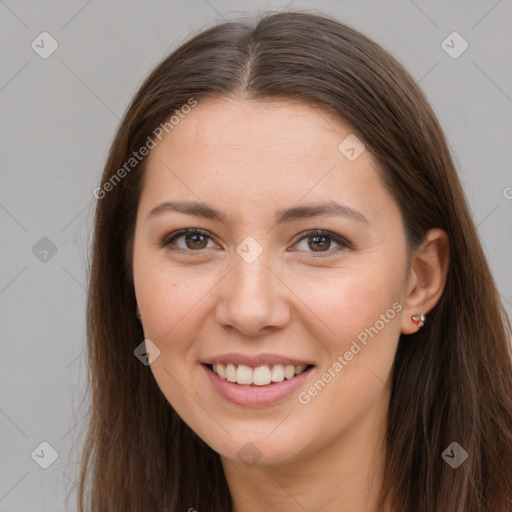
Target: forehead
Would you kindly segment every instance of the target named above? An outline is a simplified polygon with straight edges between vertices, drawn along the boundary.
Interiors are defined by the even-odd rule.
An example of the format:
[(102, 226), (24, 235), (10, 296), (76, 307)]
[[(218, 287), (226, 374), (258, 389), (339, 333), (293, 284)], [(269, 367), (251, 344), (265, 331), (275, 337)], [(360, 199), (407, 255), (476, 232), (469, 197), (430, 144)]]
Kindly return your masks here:
[(348, 137), (354, 137), (351, 127), (330, 113), (308, 104), (288, 101), (273, 101), (269, 102), (225, 99), (210, 99), (201, 101), (184, 116), (149, 154), (141, 202), (146, 210), (154, 206), (154, 202), (175, 199), (203, 200), (239, 215), (257, 206), (266, 205), (273, 210), (284, 204), (289, 205), (304, 200), (308, 202), (340, 199), (377, 214), (379, 203), (393, 201), (381, 182), (376, 161), (366, 149), (352, 162), (339, 149), (340, 143)]
[(286, 168), (305, 157), (318, 159), (322, 154), (326, 160), (337, 155), (340, 136), (351, 134), (350, 128), (331, 114), (309, 105), (302, 103), (289, 101), (266, 101), (217, 99), (207, 99), (202, 101), (173, 128), (153, 154), (165, 153), (170, 156), (169, 149), (178, 160), (182, 155), (191, 163), (207, 156), (213, 166), (218, 163), (228, 164), (241, 158), (246, 160), (240, 171), (266, 159), (267, 164), (259, 170), (264, 173), (267, 168)]
[[(208, 144), (222, 141), (231, 140), (234, 145), (241, 144), (250, 148), (254, 145), (256, 136), (258, 142), (265, 142), (270, 150), (277, 150), (283, 144), (296, 142), (298, 137), (309, 134), (308, 144), (316, 146), (325, 144), (325, 131), (338, 132), (343, 125), (342, 121), (335, 119), (332, 115), (317, 107), (296, 101), (274, 100), (269, 101), (249, 100), (241, 100), (213, 98), (200, 101), (180, 123), (180, 137), (185, 140), (191, 139), (198, 144)], [(243, 130), (238, 129), (243, 126)]]

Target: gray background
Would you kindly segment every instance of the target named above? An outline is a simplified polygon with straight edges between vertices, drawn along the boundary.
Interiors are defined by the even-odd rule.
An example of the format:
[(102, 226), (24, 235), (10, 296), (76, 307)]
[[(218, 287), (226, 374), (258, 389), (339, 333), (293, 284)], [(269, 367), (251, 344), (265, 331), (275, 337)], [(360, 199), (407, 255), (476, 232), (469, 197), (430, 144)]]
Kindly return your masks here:
[[(86, 422), (80, 403), (85, 387), (85, 310), (88, 252), (95, 201), (91, 192), (97, 186), (112, 137), (126, 106), (150, 68), (191, 34), (214, 23), (267, 9), (282, 10), (287, 2), (206, 0), (182, 2), (86, 1), (55, 2), (0, 0), (1, 77), (0, 81), (2, 165), (0, 196), (0, 222), (2, 231), (0, 289), (2, 337), (0, 423), (0, 511), (74, 511), (79, 451)], [(512, 310), (512, 274), (509, 269), (512, 244), (512, 141), (512, 4), (511, 0), (491, 1), (301, 1), (295, 0), (286, 9), (306, 8), (329, 14), (369, 35), (397, 57), (420, 83), (436, 111), (447, 136), (491, 266), (509, 314)], [(459, 58), (452, 59), (440, 45), (451, 32), (458, 31), (470, 46)], [(42, 469), (30, 455), (45, 440), (60, 454), (48, 469)], [(60, 44), (48, 59), (41, 58), (30, 45), (45, 30)], [(58, 251), (46, 253), (48, 241), (38, 242), (46, 236)], [(65, 494), (72, 489), (71, 499), (65, 504)], [(49, 456), (38, 450), (41, 458)]]

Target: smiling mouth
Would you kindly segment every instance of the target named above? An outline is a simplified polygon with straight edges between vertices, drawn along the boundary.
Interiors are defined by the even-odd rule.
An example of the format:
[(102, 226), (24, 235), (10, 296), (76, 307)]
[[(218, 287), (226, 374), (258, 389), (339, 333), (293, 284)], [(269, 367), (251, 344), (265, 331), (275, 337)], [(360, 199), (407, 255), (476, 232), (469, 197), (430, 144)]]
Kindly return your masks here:
[(282, 365), (278, 364), (274, 365), (262, 365), (254, 368), (246, 365), (240, 365), (229, 363), (223, 364), (221, 363), (205, 364), (208, 369), (224, 380), (229, 382), (247, 386), (265, 386), (281, 382), (292, 379), (311, 369), (314, 365)]

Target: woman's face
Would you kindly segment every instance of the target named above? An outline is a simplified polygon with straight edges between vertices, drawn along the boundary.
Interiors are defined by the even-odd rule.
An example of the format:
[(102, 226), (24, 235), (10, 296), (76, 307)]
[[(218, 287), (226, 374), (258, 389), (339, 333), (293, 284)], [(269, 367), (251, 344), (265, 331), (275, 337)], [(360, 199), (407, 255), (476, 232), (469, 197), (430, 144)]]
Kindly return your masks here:
[[(330, 449), (342, 439), (347, 440), (364, 425), (382, 429), (389, 399), (390, 372), (399, 336), (402, 305), (408, 288), (406, 239), (398, 206), (379, 178), (373, 156), (355, 139), (350, 127), (328, 114), (301, 103), (275, 101), (267, 103), (244, 100), (211, 99), (199, 102), (150, 152), (137, 215), (134, 249), (134, 281), (145, 336), (161, 351), (150, 367), (163, 394), (183, 420), (223, 458), (247, 464), (287, 464)], [(202, 230), (198, 233), (172, 235), (185, 228)]]

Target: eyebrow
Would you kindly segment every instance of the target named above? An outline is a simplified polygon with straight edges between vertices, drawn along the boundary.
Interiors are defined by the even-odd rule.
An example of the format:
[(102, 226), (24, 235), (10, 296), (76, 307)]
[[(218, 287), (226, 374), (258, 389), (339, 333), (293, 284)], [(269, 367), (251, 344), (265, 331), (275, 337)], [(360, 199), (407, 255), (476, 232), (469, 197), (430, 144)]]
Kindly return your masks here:
[[(365, 216), (360, 212), (346, 205), (341, 204), (334, 201), (330, 201), (317, 204), (306, 205), (278, 210), (275, 215), (274, 220), (276, 224), (280, 224), (293, 221), (300, 219), (323, 215), (328, 215), (348, 217), (359, 222), (370, 224)], [(153, 217), (171, 211), (219, 221), (226, 223), (227, 219), (225, 214), (206, 204), (201, 202), (189, 201), (165, 201), (156, 206), (147, 214), (146, 219), (148, 220)]]

